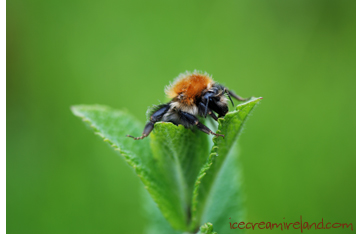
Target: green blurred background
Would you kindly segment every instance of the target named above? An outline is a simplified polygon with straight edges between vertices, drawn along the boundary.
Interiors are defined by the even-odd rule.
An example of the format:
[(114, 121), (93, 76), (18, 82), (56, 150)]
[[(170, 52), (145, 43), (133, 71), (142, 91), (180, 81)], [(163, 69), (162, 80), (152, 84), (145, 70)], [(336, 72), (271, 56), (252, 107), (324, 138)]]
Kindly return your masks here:
[[(246, 222), (268, 222), (298, 221), (300, 215), (308, 222), (352, 222), (356, 229), (356, 117), (355, 98), (356, 76), (356, 1), (275, 1), (110, 1), (79, 1), (9, 0), (7, 4), (7, 227), (8, 233), (142, 233), (146, 221), (141, 211), (140, 194), (141, 183), (133, 172), (117, 154), (70, 112), (70, 106), (76, 104), (104, 104), (120, 109), (126, 109), (144, 122), (147, 107), (165, 100), (163, 88), (182, 71), (198, 69), (209, 72), (215, 79), (245, 97), (253, 95), (265, 97), (247, 122), (239, 141), (244, 172), (247, 215)], [(326, 232), (331, 233), (351, 232), (347, 230), (334, 229)], [(226, 225), (229, 225), (229, 214), (226, 214)], [(248, 233), (267, 232), (255, 230)]]

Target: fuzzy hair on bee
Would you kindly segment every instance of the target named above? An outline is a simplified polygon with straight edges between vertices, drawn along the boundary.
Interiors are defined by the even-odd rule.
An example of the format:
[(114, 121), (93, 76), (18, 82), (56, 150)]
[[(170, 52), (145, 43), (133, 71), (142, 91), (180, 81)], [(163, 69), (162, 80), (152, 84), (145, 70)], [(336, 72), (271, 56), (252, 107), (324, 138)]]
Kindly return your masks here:
[(172, 100), (167, 103), (155, 106), (147, 112), (149, 119), (143, 131), (142, 136), (138, 137), (134, 137), (130, 135), (126, 135), (136, 140), (143, 139), (149, 135), (153, 129), (155, 123), (160, 121), (165, 122), (170, 122), (176, 125), (180, 124), (187, 128), (191, 128), (195, 126), (200, 130), (208, 134), (212, 134), (218, 137), (224, 137), (224, 135), (215, 133), (199, 121), (198, 117), (208, 118), (206, 117), (209, 116), (217, 122), (219, 117), (224, 117), (228, 112), (228, 100), (230, 100), (233, 106), (234, 104), (231, 97), (232, 97), (239, 101), (247, 101), (249, 98), (244, 99), (222, 85), (215, 82), (209, 74), (196, 71), (192, 72), (186, 72), (179, 75), (171, 84), (166, 87), (165, 94)]

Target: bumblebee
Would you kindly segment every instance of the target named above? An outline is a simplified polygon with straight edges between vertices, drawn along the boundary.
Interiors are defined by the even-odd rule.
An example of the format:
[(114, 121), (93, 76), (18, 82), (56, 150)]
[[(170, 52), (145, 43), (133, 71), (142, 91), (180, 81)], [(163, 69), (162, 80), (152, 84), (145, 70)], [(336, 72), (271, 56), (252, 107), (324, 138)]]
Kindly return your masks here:
[[(215, 133), (199, 121), (198, 116), (206, 118), (208, 115), (216, 121), (221, 117), (224, 117), (228, 112), (228, 97), (233, 105), (232, 97), (239, 101), (246, 101), (250, 98), (244, 99), (237, 95), (233, 92), (222, 85), (214, 82), (211, 76), (206, 73), (203, 74), (195, 70), (193, 73), (187, 72), (179, 75), (172, 84), (166, 87), (165, 91), (167, 95), (171, 100), (170, 102), (156, 106), (148, 111), (149, 120), (143, 131), (142, 136), (138, 137), (134, 137), (130, 135), (126, 136), (138, 140), (147, 137), (153, 129), (155, 123), (159, 121), (166, 122), (170, 122), (176, 125), (182, 124), (185, 128), (191, 128), (195, 126), (200, 130), (208, 134), (212, 134), (218, 137), (224, 137), (224, 135)], [(217, 117), (215, 113), (219, 114)]]

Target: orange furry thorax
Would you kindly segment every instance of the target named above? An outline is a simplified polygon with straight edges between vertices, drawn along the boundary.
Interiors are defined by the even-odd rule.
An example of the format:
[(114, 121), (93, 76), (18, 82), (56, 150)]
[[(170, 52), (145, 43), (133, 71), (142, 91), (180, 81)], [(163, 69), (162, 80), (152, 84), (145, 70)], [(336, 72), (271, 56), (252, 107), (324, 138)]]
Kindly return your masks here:
[(188, 74), (179, 76), (176, 80), (171, 86), (167, 87), (166, 94), (167, 92), (168, 97), (173, 98), (177, 98), (175, 97), (179, 96), (178, 99), (183, 103), (187, 105), (192, 105), (197, 97), (200, 97), (203, 90), (210, 88), (213, 83), (213, 81), (211, 77), (210, 77), (206, 74), (192, 73), (194, 74)]

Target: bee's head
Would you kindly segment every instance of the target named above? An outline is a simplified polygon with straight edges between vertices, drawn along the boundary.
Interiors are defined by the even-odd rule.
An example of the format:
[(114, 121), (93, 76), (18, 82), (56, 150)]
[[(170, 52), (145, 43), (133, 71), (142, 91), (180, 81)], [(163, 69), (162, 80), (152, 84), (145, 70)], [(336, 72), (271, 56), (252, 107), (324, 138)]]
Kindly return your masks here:
[(225, 89), (219, 86), (215, 86), (208, 90), (202, 97), (202, 101), (205, 105), (208, 104), (209, 109), (210, 109), (220, 115), (219, 116), (219, 117), (224, 116), (228, 113), (228, 100), (225, 96), (226, 91), (225, 90)]
[(211, 109), (215, 111), (215, 110), (219, 110), (217, 111), (216, 111), (219, 115), (220, 116), (225, 116), (228, 112), (229, 111), (228, 106), (228, 101), (224, 94), (222, 93), (217, 96), (212, 98)]

